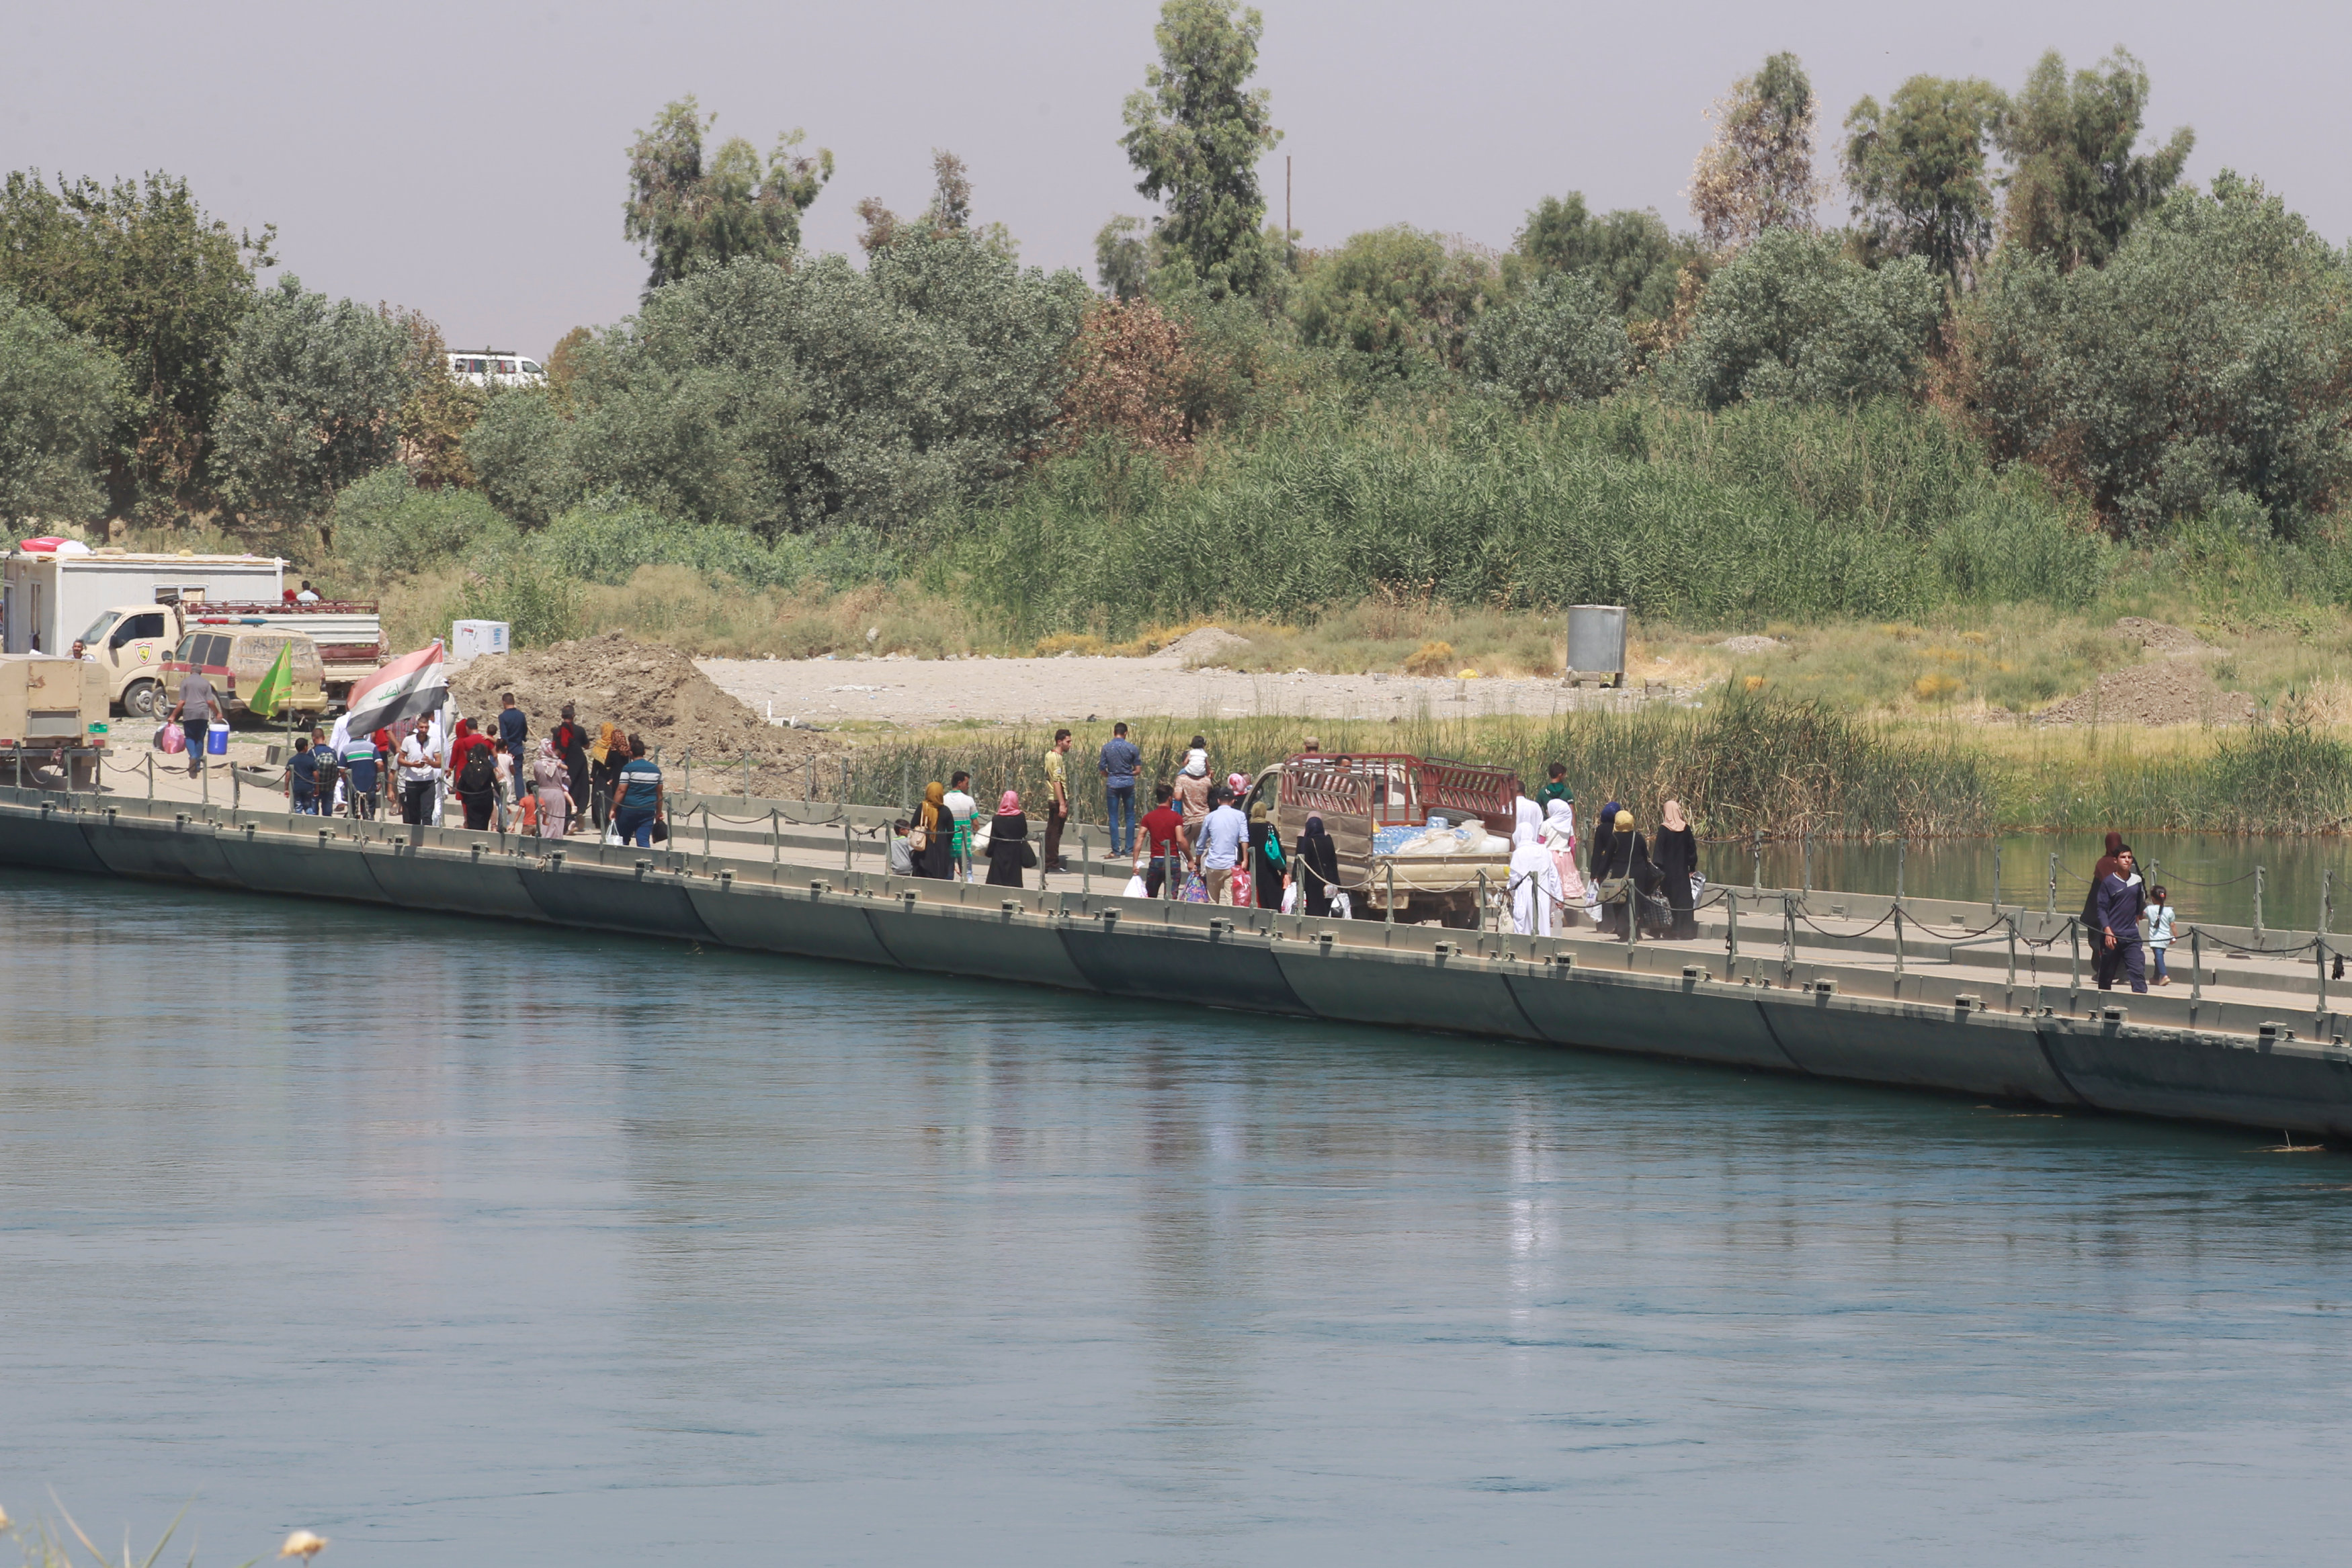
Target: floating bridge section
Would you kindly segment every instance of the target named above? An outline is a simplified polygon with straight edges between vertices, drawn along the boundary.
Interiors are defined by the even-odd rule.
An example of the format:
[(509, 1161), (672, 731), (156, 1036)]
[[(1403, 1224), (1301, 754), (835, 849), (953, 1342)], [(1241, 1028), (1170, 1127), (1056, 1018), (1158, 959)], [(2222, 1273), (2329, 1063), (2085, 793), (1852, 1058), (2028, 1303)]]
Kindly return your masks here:
[[(1896, 962), (1885, 943), (1798, 944), (1780, 894), (1739, 894), (1743, 925), (1736, 958), (1718, 918), (1712, 945), (1612, 943), (1591, 934), (1548, 938), (1122, 898), (1085, 886), (1019, 891), (846, 869), (877, 857), (877, 809), (707, 797), (673, 801), (677, 837), (656, 851), (159, 800), (0, 787), (0, 865), (538, 923), (1124, 998), (1659, 1057), (1996, 1099), (2352, 1138), (2352, 1056), (2325, 995), (2326, 978), (2272, 968), (2138, 998), (2085, 989), (2058, 947), (2032, 952), (2032, 984), (2012, 980), (2007, 953), (1956, 935), (1988, 906), (1906, 901), (1919, 924)], [(1887, 900), (1812, 894), (1814, 912), (1832, 895), (1851, 920), (1885, 913)], [(2026, 936), (2045, 941), (2064, 925), (2036, 913)]]

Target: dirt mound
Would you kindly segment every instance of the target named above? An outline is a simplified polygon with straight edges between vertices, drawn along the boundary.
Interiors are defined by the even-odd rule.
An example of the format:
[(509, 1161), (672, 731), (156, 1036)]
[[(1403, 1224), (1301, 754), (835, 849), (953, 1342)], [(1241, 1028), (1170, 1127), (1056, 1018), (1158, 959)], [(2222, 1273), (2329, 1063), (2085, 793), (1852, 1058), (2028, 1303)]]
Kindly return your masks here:
[(2140, 617), (2127, 616), (2117, 619), (2112, 629), (2116, 635), (2160, 656), (2200, 653), (2217, 651), (2212, 646), (2185, 629)]
[(2219, 725), (2249, 724), (2258, 714), (2254, 698), (2242, 693), (2221, 691), (2204, 663), (2186, 658), (2167, 658), (2146, 662), (2103, 676), (2093, 688), (2056, 704), (2035, 716), (2043, 725), (2115, 724), (2126, 723), (2157, 726), (2200, 723)]
[(1188, 665), (1207, 664), (1233, 651), (1249, 646), (1249, 640), (1216, 626), (1196, 628), (1152, 654), (1154, 659)]
[[(502, 693), (512, 692), (528, 717), (533, 743), (552, 732), (565, 702), (574, 704), (580, 723), (592, 731), (608, 721), (663, 749), (665, 763), (675, 763), (690, 752), (698, 764), (724, 770), (750, 753), (753, 759), (755, 793), (784, 788), (783, 774), (798, 779), (810, 758), (836, 753), (838, 746), (807, 731), (776, 727), (710, 682), (686, 654), (668, 646), (638, 643), (619, 632), (475, 660), (452, 673), (450, 683), (461, 713), (478, 720), (498, 714)], [(740, 788), (740, 770), (714, 773), (713, 789)]]

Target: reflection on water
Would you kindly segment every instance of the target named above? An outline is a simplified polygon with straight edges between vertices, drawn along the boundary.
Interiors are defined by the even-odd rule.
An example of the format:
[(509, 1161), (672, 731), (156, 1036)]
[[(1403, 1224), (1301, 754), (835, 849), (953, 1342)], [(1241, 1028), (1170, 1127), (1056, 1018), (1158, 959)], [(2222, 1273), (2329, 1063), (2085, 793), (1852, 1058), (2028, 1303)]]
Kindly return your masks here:
[(79, 1513), (154, 1528), (194, 1494), (211, 1560), (309, 1525), (351, 1564), (740, 1558), (835, 1563), (2020, 1562), (2298, 1561), (2352, 1513), (2341, 1490), (2351, 1166), (2259, 1154), (2243, 1134), (2010, 1110), (1701, 1069), (1076, 998), (457, 920), (5, 873), (6, 1038), (0, 1049), (0, 1317), (8, 1351), (0, 1501), (24, 1514), (53, 1486)]
[[(2018, 834), (1990, 838), (1864, 841), (1849, 840), (1776, 841), (1760, 846), (1763, 885), (1889, 894), (1900, 888), (1908, 896), (1970, 901), (2000, 899), (2004, 904), (2079, 913), (2105, 841), (2101, 834)], [(2245, 925), (2254, 919), (2255, 870), (2262, 868), (2263, 921), (2270, 929), (2313, 929), (2331, 872), (2336, 894), (2352, 919), (2352, 851), (2343, 837), (2252, 837), (2129, 832), (2125, 835), (2146, 873), (2152, 868), (2185, 920)], [(1714, 842), (1703, 847), (1702, 866), (1714, 882), (1745, 887), (1758, 876), (1759, 857), (1752, 842)]]

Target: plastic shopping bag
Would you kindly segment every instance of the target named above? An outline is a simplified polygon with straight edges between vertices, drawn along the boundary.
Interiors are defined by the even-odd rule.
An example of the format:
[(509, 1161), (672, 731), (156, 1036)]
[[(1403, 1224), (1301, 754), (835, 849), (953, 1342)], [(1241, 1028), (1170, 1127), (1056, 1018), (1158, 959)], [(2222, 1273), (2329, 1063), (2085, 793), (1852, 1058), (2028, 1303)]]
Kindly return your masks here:
[(1250, 906), (1255, 904), (1253, 873), (1237, 868), (1232, 876), (1229, 885), (1229, 900), (1234, 906)]
[(1149, 896), (1145, 880), (1142, 874), (1139, 873), (1130, 877), (1122, 893), (1122, 896), (1132, 899), (1142, 899)]
[(1196, 872), (1186, 874), (1181, 892), (1181, 901), (1191, 904), (1206, 904), (1210, 902), (1209, 893), (1204, 881)]
[(1297, 915), (1299, 899), (1299, 888), (1295, 881), (1285, 887), (1280, 908), (1285, 915)]
[(1329, 906), (1331, 917), (1340, 919), (1352, 919), (1352, 905), (1349, 894), (1343, 890), (1333, 892), (1330, 896)]
[(177, 755), (185, 751), (185, 735), (182, 727), (176, 722), (167, 722), (157, 730), (154, 745), (167, 754)]

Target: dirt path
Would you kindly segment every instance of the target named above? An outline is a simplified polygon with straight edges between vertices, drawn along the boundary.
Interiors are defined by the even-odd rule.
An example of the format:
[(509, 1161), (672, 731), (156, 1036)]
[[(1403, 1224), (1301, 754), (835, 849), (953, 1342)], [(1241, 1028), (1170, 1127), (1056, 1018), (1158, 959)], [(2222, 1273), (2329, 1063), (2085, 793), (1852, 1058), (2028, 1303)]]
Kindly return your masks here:
[(1573, 708), (1610, 708), (1692, 696), (1685, 691), (1569, 689), (1551, 678), (1462, 680), (1382, 674), (1255, 674), (1217, 668), (1187, 669), (1181, 659), (1063, 656), (1054, 658), (918, 660), (895, 657), (796, 661), (708, 659), (696, 662), (713, 683), (761, 715), (823, 727), (866, 720), (916, 727), (965, 721), (1014, 724), (1150, 716), (1235, 717), (1265, 715), (1370, 719), (1415, 716), (1425, 707), (1433, 716), (1543, 716)]

